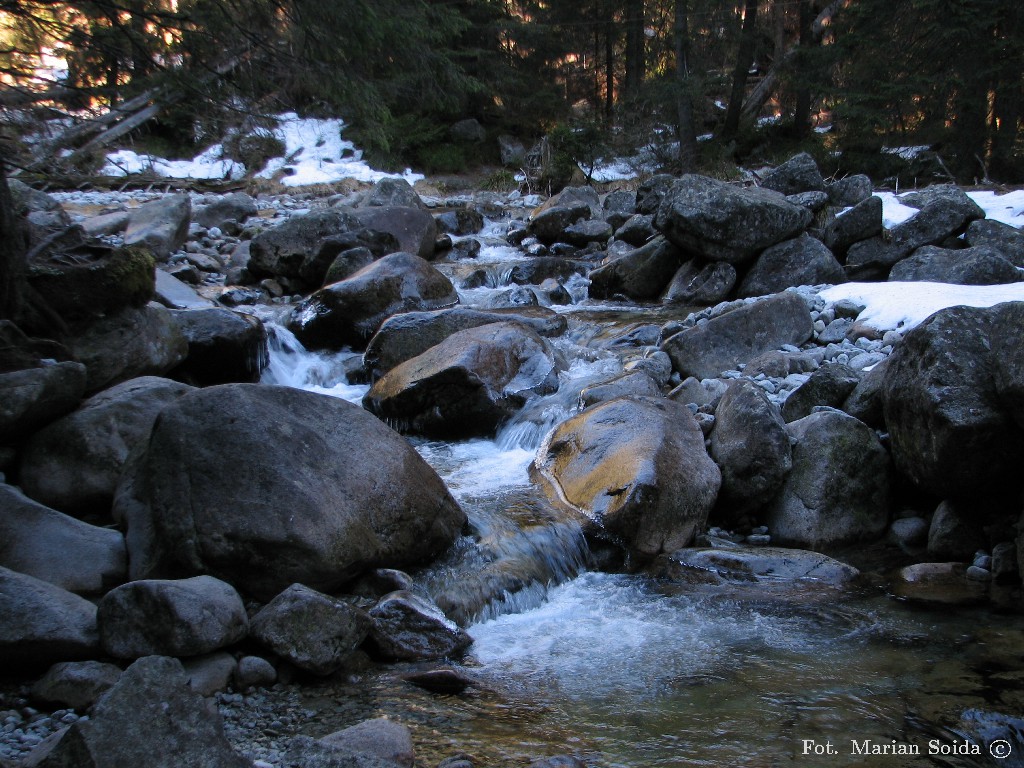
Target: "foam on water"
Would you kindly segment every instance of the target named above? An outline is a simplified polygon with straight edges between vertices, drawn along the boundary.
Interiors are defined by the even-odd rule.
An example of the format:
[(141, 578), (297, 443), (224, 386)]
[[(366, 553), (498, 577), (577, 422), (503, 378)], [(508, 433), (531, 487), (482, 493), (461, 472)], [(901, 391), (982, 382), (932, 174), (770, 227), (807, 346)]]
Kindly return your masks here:
[(287, 386), (336, 397), (358, 404), (369, 389), (369, 385), (354, 385), (348, 383), (344, 365), (346, 360), (354, 355), (351, 351), (314, 353), (307, 350), (290, 331), (278, 325), (267, 323), (269, 362), (261, 377), (261, 383)]

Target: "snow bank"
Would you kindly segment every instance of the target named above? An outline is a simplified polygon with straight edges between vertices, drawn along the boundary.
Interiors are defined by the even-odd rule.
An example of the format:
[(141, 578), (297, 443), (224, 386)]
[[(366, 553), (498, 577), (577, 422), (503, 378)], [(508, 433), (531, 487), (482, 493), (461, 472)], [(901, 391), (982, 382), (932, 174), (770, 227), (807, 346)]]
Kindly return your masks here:
[[(967, 193), (985, 212), (988, 219), (1002, 222), (1018, 228), (1024, 227), (1024, 191), (1015, 191), (1003, 194), (990, 191), (968, 191)], [(883, 200), (883, 223), (887, 228), (891, 228), (913, 217), (919, 210), (903, 204), (901, 199), (903, 195), (887, 192), (875, 192)]]
[(117, 177), (146, 172), (169, 178), (182, 178), (232, 180), (242, 178), (245, 173), (245, 166), (232, 160), (223, 158), (223, 146), (218, 143), (191, 160), (169, 160), (146, 154), (139, 154), (131, 150), (120, 150), (107, 155), (105, 164), (98, 173), (105, 176)]
[(846, 298), (866, 307), (858, 316), (859, 321), (879, 330), (910, 330), (939, 310), (955, 306), (986, 307), (1009, 301), (1024, 301), (1024, 283), (987, 286), (966, 286), (927, 282), (885, 282), (881, 283), (845, 283), (822, 290), (819, 296), (830, 304)]

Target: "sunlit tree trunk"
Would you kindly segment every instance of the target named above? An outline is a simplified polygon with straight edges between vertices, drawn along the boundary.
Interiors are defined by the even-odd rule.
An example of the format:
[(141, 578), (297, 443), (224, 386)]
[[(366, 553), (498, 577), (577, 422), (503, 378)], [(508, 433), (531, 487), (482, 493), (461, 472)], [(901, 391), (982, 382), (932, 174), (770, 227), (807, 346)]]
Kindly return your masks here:
[(744, 15), (738, 52), (732, 79), (731, 93), (722, 133), (723, 138), (733, 138), (738, 131), (748, 75), (755, 54), (757, 13), (759, 0), (745, 0)]

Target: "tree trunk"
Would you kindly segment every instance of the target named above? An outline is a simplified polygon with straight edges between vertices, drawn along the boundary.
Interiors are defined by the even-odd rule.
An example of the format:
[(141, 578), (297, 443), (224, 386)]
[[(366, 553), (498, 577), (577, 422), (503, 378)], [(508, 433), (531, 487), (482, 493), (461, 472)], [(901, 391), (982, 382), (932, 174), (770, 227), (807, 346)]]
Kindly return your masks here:
[(628, 0), (625, 4), (626, 24), (625, 73), (622, 95), (627, 101), (638, 97), (646, 72), (645, 45), (645, 8), (644, 0)]
[(811, 127), (812, 94), (810, 81), (812, 74), (807, 61), (807, 57), (811, 47), (815, 42), (812, 27), (814, 16), (812, 4), (814, 0), (801, 0), (799, 7), (799, 46), (796, 58), (797, 66), (797, 77), (793, 126), (793, 133), (798, 138), (803, 138), (810, 134)]
[(4, 165), (0, 159), (0, 319), (16, 321), (21, 317), (23, 293), (21, 287), (24, 280), (24, 242), (18, 223)]
[(697, 169), (697, 146), (695, 117), (692, 94), (692, 83), (689, 60), (688, 0), (675, 0), (674, 21), (674, 34), (677, 117), (677, 134), (679, 141), (679, 155), (680, 169), (682, 173), (691, 173)]
[(734, 137), (738, 131), (748, 75), (754, 59), (756, 44), (756, 25), (759, 0), (745, 0), (744, 12), (739, 47), (735, 67), (733, 73), (731, 93), (721, 137), (728, 139)]
[(605, 115), (606, 121), (610, 124), (613, 116), (615, 96), (614, 87), (614, 21), (610, 19), (606, 22), (605, 29)]

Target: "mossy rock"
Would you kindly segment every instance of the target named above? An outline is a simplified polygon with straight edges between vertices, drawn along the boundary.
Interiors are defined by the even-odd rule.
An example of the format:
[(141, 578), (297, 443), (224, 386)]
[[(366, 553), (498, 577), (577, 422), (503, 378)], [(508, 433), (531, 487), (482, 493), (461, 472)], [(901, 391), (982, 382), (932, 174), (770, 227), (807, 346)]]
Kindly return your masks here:
[(142, 307), (153, 297), (155, 286), (155, 261), (147, 248), (127, 247), (118, 249), (94, 248), (83, 249), (69, 254), (57, 254), (30, 264), (28, 278), (32, 287), (66, 320), (75, 321), (104, 316), (127, 306)]

